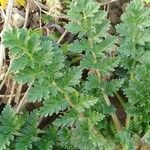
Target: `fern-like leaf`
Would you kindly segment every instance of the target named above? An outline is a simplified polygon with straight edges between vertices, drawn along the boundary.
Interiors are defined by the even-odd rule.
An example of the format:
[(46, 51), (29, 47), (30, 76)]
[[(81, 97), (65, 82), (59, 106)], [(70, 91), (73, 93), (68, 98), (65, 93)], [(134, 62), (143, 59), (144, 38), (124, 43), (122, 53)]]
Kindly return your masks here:
[(24, 125), (23, 126), (20, 131), (20, 135), (21, 134), (16, 140), (15, 147), (16, 150), (27, 150), (32, 148), (33, 141), (34, 142), (35, 142), (39, 139), (37, 138), (38, 130), (38, 116), (36, 112), (34, 112), (30, 114), (27, 118)]
[(6, 147), (10, 145), (11, 141), (15, 140), (14, 139), (14, 133), (17, 132), (18, 128), (19, 130), (19, 124), (17, 116), (16, 117), (15, 112), (9, 105), (5, 107), (2, 113), (0, 123), (0, 150), (6, 149)]

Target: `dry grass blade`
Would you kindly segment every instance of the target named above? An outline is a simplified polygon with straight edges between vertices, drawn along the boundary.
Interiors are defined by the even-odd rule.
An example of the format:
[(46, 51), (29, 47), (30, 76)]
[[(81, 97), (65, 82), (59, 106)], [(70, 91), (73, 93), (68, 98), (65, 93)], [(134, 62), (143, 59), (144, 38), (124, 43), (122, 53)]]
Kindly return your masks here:
[(26, 28), (28, 21), (29, 14), (30, 10), (30, 0), (27, 0), (26, 11), (25, 17), (25, 21), (23, 27)]
[(4, 76), (4, 78), (0, 85), (0, 91), (2, 89), (7, 79), (11, 68), (12, 63), (13, 59), (12, 61), (11, 59), (10, 64), (7, 71)]
[(57, 42), (57, 44), (60, 44), (63, 39), (67, 33), (67, 30), (64, 31), (64, 32), (60, 37)]
[(22, 86), (24, 85), (20, 84), (19, 83), (15, 97), (15, 100), (14, 100), (16, 104), (18, 103), (21, 95)]
[[(14, 97), (16, 96), (16, 94), (13, 94), (11, 95), (0, 95), (0, 98), (5, 98), (3, 97), (10, 98), (11, 96)], [(22, 96), (26, 93), (20, 93), (20, 96)]]
[(11, 93), (7, 104), (9, 104), (10, 105), (12, 100), (15, 89), (16, 84), (15, 80), (12, 85)]
[(33, 84), (30, 84), (26, 92), (23, 97), (20, 101), (16, 109), (16, 113), (18, 113), (22, 107), (22, 106), (26, 99), (28, 93), (32, 85)]

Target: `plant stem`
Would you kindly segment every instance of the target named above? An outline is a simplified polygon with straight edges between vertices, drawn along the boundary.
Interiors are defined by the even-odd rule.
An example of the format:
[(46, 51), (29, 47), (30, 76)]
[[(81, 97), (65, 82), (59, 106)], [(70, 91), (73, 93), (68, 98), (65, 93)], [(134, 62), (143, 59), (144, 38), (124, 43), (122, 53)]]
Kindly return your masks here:
[[(131, 117), (128, 113), (127, 115), (125, 125), (126, 128), (129, 128), (130, 124)], [(134, 72), (132, 70), (130, 73), (130, 79), (131, 81), (134, 80)], [(135, 63), (133, 63), (133, 67), (132, 67), (134, 70)]]
[(10, 105), (13, 97), (13, 94), (15, 90), (16, 83), (15, 80), (12, 84), (12, 87), (10, 96), (7, 104)]
[(132, 117), (128, 114), (126, 118), (125, 127), (128, 128), (129, 128), (131, 118)]
[(10, 64), (7, 71), (4, 76), (4, 78), (0, 85), (0, 91), (2, 89), (6, 81), (10, 71), (12, 65), (13, 59), (10, 61)]
[[(122, 130), (121, 124), (116, 114), (115, 113), (111, 113), (111, 116), (116, 129), (118, 132)], [(102, 94), (105, 100), (107, 105), (110, 106), (111, 105), (108, 95), (107, 96), (103, 88), (102, 89)]]
[(115, 92), (115, 95), (119, 101), (122, 106), (124, 106), (124, 101), (121, 96), (120, 96), (118, 92)]
[(60, 37), (57, 42), (58, 46), (59, 45), (67, 33), (67, 30), (64, 31), (64, 32)]
[[(116, 114), (115, 113), (111, 113), (111, 116), (116, 129), (118, 132), (122, 130), (122, 127), (120, 122)], [(103, 96), (105, 101), (106, 101), (107, 106), (110, 106), (111, 104), (108, 96), (105, 92), (104, 88), (102, 88), (101, 92)], [(100, 70), (95, 70), (95, 72), (99, 80), (100, 83), (101, 80), (101, 75), (99, 71)]]
[(22, 87), (24, 85), (20, 84), (19, 83), (15, 97), (15, 101), (14, 99), (15, 103), (18, 103), (21, 93)]
[(25, 19), (24, 23), (23, 28), (26, 28), (28, 21), (29, 14), (30, 10), (30, 3), (32, 3), (28, 0), (27, 1), (26, 10)]
[(24, 102), (30, 89), (32, 85), (33, 84), (30, 84), (26, 92), (23, 97), (20, 101), (20, 102), (17, 108), (16, 107), (16, 112), (17, 114), (20, 110), (22, 106), (22, 105)]
[(135, 72), (131, 71), (130, 76), (130, 80), (134, 80), (134, 73)]
[[(10, 98), (11, 96), (14, 97), (16, 96), (16, 94), (13, 94), (11, 95), (0, 95), (0, 98), (5, 98), (3, 97)], [(20, 93), (20, 96), (22, 96), (26, 93)]]

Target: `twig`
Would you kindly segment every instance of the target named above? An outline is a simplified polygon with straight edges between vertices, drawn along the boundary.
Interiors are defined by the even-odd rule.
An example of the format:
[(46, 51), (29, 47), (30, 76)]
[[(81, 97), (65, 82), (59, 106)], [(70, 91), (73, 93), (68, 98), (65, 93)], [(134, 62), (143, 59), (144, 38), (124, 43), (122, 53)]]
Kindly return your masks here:
[[(16, 95), (17, 94), (14, 94), (10, 95), (0, 95), (0, 98), (5, 98), (3, 97), (9, 98), (10, 96), (15, 97)], [(20, 96), (22, 96), (26, 93), (20, 93)]]
[(12, 85), (11, 93), (9, 97), (9, 99), (7, 103), (9, 105), (10, 105), (12, 100), (13, 96), (12, 96), (14, 92), (16, 84), (15, 80)]
[(39, 15), (39, 19), (40, 29), (42, 28), (42, 14), (40, 9)]
[(15, 101), (14, 99), (15, 103), (18, 103), (20, 96), (21, 96), (22, 84), (19, 84), (17, 90), (15, 97)]
[[(37, 7), (40, 7), (40, 9), (42, 9), (43, 11), (45, 12), (44, 10), (48, 11), (49, 10), (48, 6), (45, 5), (35, 0), (31, 0), (34, 1), (34, 2), (37, 5)], [(44, 10), (43, 10), (44, 9)]]
[[(112, 119), (117, 131), (118, 131), (118, 132), (122, 130), (121, 124), (116, 114), (115, 113), (111, 113), (111, 115)], [(102, 89), (102, 94), (104, 98), (104, 100), (105, 100), (107, 105), (110, 106), (111, 104), (109, 98), (106, 94), (103, 88)]]
[(125, 125), (126, 128), (129, 128), (130, 124), (131, 116), (128, 114), (126, 118)]
[(25, 21), (23, 27), (24, 28), (26, 28), (28, 21), (29, 14), (30, 10), (30, 2), (31, 1), (27, 0), (26, 11), (25, 17)]
[[(3, 103), (7, 103), (8, 102), (6, 96), (9, 90), (9, 88), (6, 88), (4, 96), (1, 102), (0, 101), (0, 105)], [(5, 81), (7, 81), (7, 83), (5, 84), (9, 85), (10, 84), (10, 80), (9, 79)]]
[(30, 89), (32, 85), (33, 84), (30, 84), (26, 92), (23, 97), (20, 101), (20, 102), (17, 108), (16, 107), (16, 112), (17, 114), (20, 110), (22, 106), (22, 105), (24, 102)]
[(106, 9), (107, 14), (107, 18), (108, 16), (110, 7), (110, 3), (108, 3), (107, 6), (107, 11)]
[(2, 43), (2, 39), (1, 41), (0, 48), (0, 74), (3, 66), (3, 62), (5, 59), (5, 49)]
[(63, 39), (67, 33), (67, 30), (64, 31), (64, 32), (59, 39), (58, 38), (57, 44), (60, 44)]
[[(111, 117), (113, 121), (115, 127), (118, 133), (119, 132), (123, 129), (122, 128), (121, 124), (116, 114), (115, 113), (111, 113)], [(108, 96), (105, 92), (104, 87), (103, 89), (102, 87), (101, 92), (108, 107), (109, 105), (110, 107), (111, 103)], [(95, 71), (95, 72), (99, 80), (100, 83), (101, 79), (101, 75), (98, 69), (96, 70)]]
[(36, 5), (40, 10), (42, 12), (46, 14), (48, 14), (48, 12), (43, 10), (42, 7), (44, 5), (42, 5), (38, 2), (35, 0), (33, 0)]
[(14, 60), (11, 60), (10, 64), (6, 73), (5, 74), (4, 78), (0, 85), (0, 91), (2, 89), (6, 81), (10, 71), (12, 65), (12, 61)]
[(2, 7), (0, 6), (1, 15), (4, 20), (6, 16), (6, 15)]
[(119, 101), (122, 106), (124, 106), (124, 102), (122, 98), (117, 91), (116, 93), (115, 91), (115, 95)]
[(2, 81), (5, 75), (5, 73), (4, 73), (0, 75), (0, 81)]
[(9, 0), (8, 3), (8, 5), (6, 11), (6, 15), (4, 24), (3, 28), (3, 32), (4, 31), (9, 28), (9, 22), (11, 19), (12, 11), (14, 0)]

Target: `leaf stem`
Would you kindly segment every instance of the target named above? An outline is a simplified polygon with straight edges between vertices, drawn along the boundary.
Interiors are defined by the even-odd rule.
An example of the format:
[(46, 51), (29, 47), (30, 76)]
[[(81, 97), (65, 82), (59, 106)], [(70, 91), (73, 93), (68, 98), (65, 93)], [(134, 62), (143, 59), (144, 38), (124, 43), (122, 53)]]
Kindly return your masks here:
[(24, 23), (23, 28), (26, 28), (28, 21), (30, 9), (31, 6), (30, 5), (31, 2), (28, 0), (27, 1), (26, 10), (25, 19)]
[[(130, 124), (131, 117), (128, 113), (127, 115), (125, 125), (126, 128), (129, 128)], [(132, 70), (130, 73), (130, 80), (133, 81), (134, 79), (134, 72)], [(134, 70), (134, 68), (136, 64), (137, 63), (133, 63), (132, 69), (133, 68)]]
[(16, 107), (16, 112), (17, 114), (20, 110), (22, 106), (22, 105), (24, 102), (30, 89), (32, 85), (32, 83), (31, 83), (28, 88), (22, 99), (21, 99), (19, 104), (17, 108)]
[(118, 92), (115, 92), (115, 95), (119, 101), (122, 106), (124, 106), (124, 101), (121, 96), (120, 96)]
[[(111, 113), (111, 116), (114, 124), (117, 131), (119, 132), (123, 129), (122, 128), (121, 124), (116, 114), (115, 113)], [(108, 95), (106, 94), (104, 89), (102, 87), (102, 94), (104, 98), (104, 100), (105, 100), (107, 105), (110, 106), (111, 105)]]
[(57, 42), (58, 46), (59, 45), (67, 33), (67, 30), (64, 31), (64, 32), (60, 37)]
[(8, 101), (7, 104), (10, 105), (12, 100), (15, 89), (16, 83), (17, 82), (13, 81), (12, 86), (11, 93)]
[[(115, 113), (111, 113), (111, 116), (116, 129), (118, 132), (122, 130), (122, 127), (120, 122), (116, 114)], [(109, 105), (110, 107), (111, 103), (108, 96), (105, 92), (104, 87), (103, 89), (102, 87), (101, 92), (108, 107)], [(100, 83), (101, 79), (101, 75), (98, 69), (96, 70), (95, 71), (95, 72), (99, 80)]]

